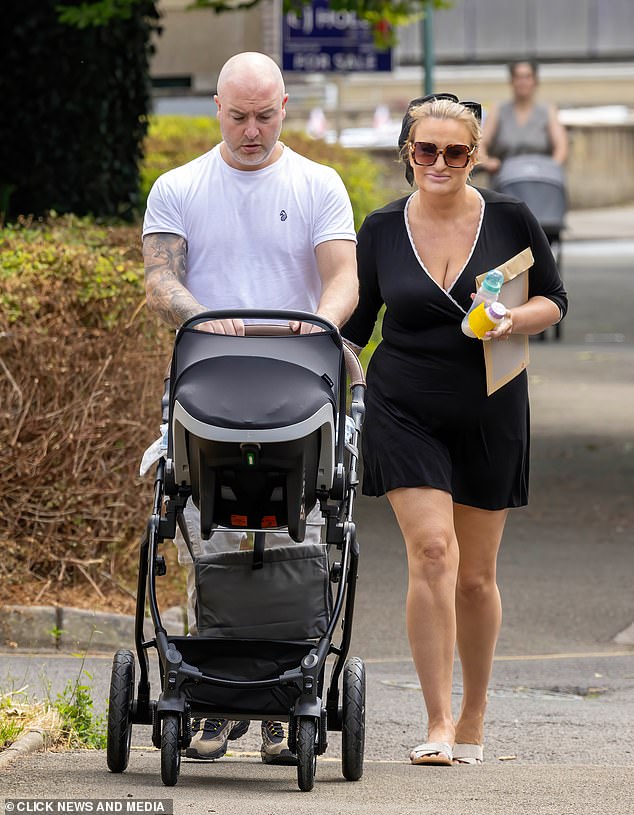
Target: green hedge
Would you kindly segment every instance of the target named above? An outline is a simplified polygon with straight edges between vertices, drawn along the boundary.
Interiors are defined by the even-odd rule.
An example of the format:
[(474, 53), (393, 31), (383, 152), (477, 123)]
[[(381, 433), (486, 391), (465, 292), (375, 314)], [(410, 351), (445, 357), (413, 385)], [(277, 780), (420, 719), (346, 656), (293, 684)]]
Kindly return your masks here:
[(4, 323), (42, 331), (49, 318), (60, 319), (77, 330), (114, 328), (129, 313), (144, 303), (144, 278), (140, 248), (140, 228), (100, 224), (90, 217), (63, 216), (59, 217), (51, 215), (45, 220), (34, 221), (28, 220), (5, 226), (0, 232), (0, 311)]

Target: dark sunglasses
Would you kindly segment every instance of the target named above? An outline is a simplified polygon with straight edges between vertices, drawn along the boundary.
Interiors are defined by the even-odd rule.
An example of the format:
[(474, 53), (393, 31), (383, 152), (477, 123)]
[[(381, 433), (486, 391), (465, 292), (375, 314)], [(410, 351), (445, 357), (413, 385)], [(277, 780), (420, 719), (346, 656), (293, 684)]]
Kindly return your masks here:
[(463, 144), (450, 144), (440, 150), (435, 143), (417, 141), (410, 145), (410, 149), (413, 162), (420, 166), (432, 166), (436, 162), (439, 155), (442, 155), (445, 163), (447, 167), (452, 168), (461, 169), (466, 167), (469, 159), (476, 149), (475, 146), (471, 147)]

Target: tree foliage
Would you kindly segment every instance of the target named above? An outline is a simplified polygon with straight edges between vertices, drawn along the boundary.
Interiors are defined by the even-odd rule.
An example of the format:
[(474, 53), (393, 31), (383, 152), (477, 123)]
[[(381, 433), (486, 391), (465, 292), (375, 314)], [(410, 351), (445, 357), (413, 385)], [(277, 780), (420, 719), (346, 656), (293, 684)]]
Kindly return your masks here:
[(56, 6), (60, 22), (82, 28), (93, 26), (105, 26), (114, 20), (121, 19), (129, 20), (135, 15), (135, 7), (139, 6), (140, 0), (90, 0), (73, 5), (61, 4)]
[(150, 101), (148, 76), (152, 32), (157, 28), (158, 16), (154, 0), (101, 0), (91, 3), (68, 0), (58, 7), (59, 0), (25, 0), (4, 4), (0, 39), (3, 67), (0, 76), (0, 95), (4, 112), (0, 120), (0, 213), (11, 219), (21, 214), (40, 214), (49, 211), (128, 216), (135, 208), (138, 194), (138, 172)]

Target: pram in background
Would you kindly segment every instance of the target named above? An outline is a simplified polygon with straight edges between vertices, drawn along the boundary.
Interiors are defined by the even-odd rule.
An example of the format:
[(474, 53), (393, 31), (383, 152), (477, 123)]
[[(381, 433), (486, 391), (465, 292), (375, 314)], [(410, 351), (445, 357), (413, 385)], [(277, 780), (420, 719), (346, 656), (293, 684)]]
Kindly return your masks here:
[[(549, 156), (534, 154), (525, 154), (511, 157), (504, 160), (493, 181), (493, 188), (497, 191), (517, 198), (525, 202), (537, 219), (549, 240), (556, 262), (561, 274), (561, 232), (563, 228), (567, 206), (564, 168)], [(555, 338), (561, 339), (561, 321), (554, 326)], [(543, 331), (540, 336), (543, 340), (546, 335)]]
[[(108, 719), (107, 765), (112, 772), (124, 772), (129, 761), (132, 724), (152, 725), (152, 743), (161, 750), (161, 778), (168, 787), (177, 783), (181, 752), (191, 743), (191, 718), (289, 721), (288, 746), (297, 756), (297, 779), (300, 790), (313, 789), (317, 757), (327, 749), (327, 731), (342, 731), (342, 769), (345, 779), (358, 780), (362, 775), (365, 732), (365, 668), (360, 658), (348, 658), (359, 553), (353, 516), (357, 483), (358, 441), (364, 414), (364, 377), (359, 361), (330, 322), (303, 312), (242, 310), (229, 312), (207, 312), (187, 321), (177, 333), (172, 360), (167, 408), (168, 449), (157, 465), (152, 512), (140, 548), (135, 637), (140, 674), (135, 699), (135, 657), (131, 650), (118, 649), (113, 662)], [(198, 637), (171, 636), (161, 623), (155, 580), (167, 571), (159, 546), (175, 537), (178, 527), (189, 541), (182, 511), (189, 499), (199, 508), (203, 540), (219, 528), (253, 532), (254, 549), (196, 556), (188, 541), (196, 572)], [(246, 319), (246, 337), (228, 336), (196, 330), (196, 326), (210, 319)], [(304, 543), (306, 515), (318, 499), (325, 522), (325, 543)], [(157, 701), (150, 697), (148, 650), (157, 648), (162, 689)], [(265, 532), (288, 531), (292, 544), (266, 548)], [(290, 335), (288, 321), (310, 322), (322, 330), (312, 334)], [(348, 382), (353, 392), (349, 411), (353, 422), (346, 439), (346, 399)], [(147, 604), (155, 636), (146, 641), (143, 630)], [(335, 630), (343, 614), (339, 644), (333, 642)], [(330, 679), (325, 683), (326, 662), (330, 656)]]

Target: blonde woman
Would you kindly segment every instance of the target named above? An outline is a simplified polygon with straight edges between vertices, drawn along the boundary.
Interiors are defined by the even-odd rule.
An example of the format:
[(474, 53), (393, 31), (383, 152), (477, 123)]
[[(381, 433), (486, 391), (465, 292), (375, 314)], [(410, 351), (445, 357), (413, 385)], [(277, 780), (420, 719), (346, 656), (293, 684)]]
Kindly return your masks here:
[[(514, 309), (486, 338), (496, 342), (511, 334), (537, 334), (560, 319), (567, 309), (567, 299), (547, 239), (524, 203), (469, 185), (469, 175), (477, 161), (480, 141), (479, 104), (459, 102), (451, 93), (414, 100), (405, 116), (399, 145), (407, 176), (415, 191), (369, 215), (358, 233), (359, 306), (341, 333), (361, 349), (369, 339), (380, 308), (386, 304), (381, 341), (369, 365), (366, 421), (364, 428), (364, 495), (387, 495), (404, 538), (409, 570), (406, 616), (409, 639), (426, 706), (427, 730), (425, 740), (410, 752), (413, 764), (445, 765), (482, 763), (487, 692), (501, 619), (501, 602), (496, 580), (496, 560), (509, 508), (527, 504), (529, 428), (527, 380), (525, 371), (492, 395), (487, 397), (481, 341), (465, 337), (459, 326), (471, 303), (476, 277), (531, 246), (534, 257), (528, 302)], [(463, 701), (456, 721), (452, 711), (452, 675), (456, 645), (462, 666)]]

